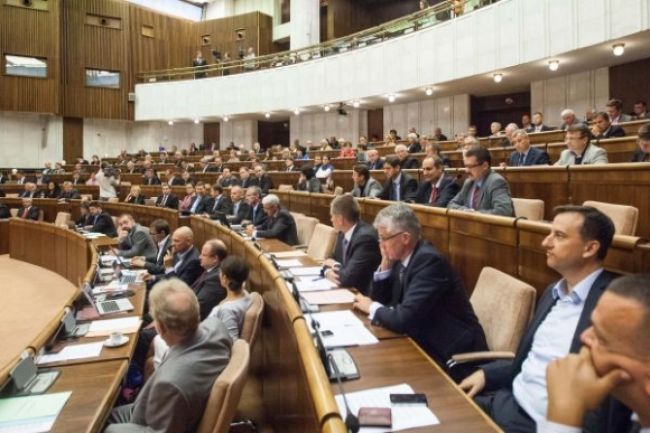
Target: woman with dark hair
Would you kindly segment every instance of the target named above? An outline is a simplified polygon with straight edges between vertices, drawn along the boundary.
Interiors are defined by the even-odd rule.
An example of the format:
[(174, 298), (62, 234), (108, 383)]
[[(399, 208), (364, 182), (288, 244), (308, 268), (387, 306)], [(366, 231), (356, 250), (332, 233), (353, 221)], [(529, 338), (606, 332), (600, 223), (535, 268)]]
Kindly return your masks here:
[(236, 256), (229, 256), (221, 263), (220, 270), (220, 280), (222, 287), (226, 289), (227, 294), (225, 299), (215, 306), (206, 320), (213, 317), (220, 319), (226, 327), (233, 341), (239, 338), (246, 312), (250, 306), (251, 300), (249, 293), (243, 288), (248, 278), (249, 270), (245, 260)]
[(61, 193), (61, 190), (57, 182), (51, 181), (48, 184), (43, 196), (45, 198), (51, 198), (55, 199), (58, 198)]

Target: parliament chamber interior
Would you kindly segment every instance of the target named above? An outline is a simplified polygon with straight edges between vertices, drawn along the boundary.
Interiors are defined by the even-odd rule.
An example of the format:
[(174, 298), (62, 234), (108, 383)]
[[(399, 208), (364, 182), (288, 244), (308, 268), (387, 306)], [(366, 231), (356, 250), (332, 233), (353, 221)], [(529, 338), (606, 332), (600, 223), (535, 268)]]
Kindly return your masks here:
[(333, 433), (425, 432), (602, 433), (650, 432), (650, 91), (650, 0), (4, 0), (0, 5), (0, 269), (2, 296), (0, 370), (0, 432)]

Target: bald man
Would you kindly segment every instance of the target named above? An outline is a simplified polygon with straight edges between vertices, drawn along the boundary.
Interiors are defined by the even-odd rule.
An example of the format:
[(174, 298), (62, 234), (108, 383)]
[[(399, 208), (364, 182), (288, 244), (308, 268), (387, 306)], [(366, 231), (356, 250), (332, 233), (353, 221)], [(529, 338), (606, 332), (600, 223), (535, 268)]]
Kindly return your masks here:
[(200, 263), (199, 252), (193, 244), (194, 240), (194, 236), (192, 230), (188, 227), (183, 226), (175, 230), (172, 235), (171, 245), (172, 243), (171, 255), (165, 258), (166, 267), (164, 274), (145, 274), (144, 280), (151, 284), (163, 279), (175, 278), (179, 278), (189, 286), (192, 286), (198, 277), (203, 271)]

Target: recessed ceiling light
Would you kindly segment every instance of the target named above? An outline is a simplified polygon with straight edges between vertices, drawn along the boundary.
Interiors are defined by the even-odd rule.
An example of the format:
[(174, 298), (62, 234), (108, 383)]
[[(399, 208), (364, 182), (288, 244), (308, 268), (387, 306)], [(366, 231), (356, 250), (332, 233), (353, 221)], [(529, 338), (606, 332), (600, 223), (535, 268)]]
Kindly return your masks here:
[(493, 75), (493, 79), (495, 83), (499, 83), (501, 82), (503, 78), (503, 74), (501, 73), (496, 73), (494, 74)]
[(223, 120), (224, 122), (228, 122), (229, 121), (229, 117), (227, 116), (223, 116)]
[(194, 119), (194, 123), (197, 124), (201, 123), (200, 122), (200, 120), (198, 119)]
[(396, 97), (394, 94), (389, 94), (387, 97), (389, 102), (392, 103), (395, 101)]
[(324, 105), (323, 108), (325, 112), (329, 112), (331, 107), (328, 105)]
[(266, 114), (265, 112), (265, 118), (267, 118), (267, 119), (271, 117), (271, 115), (268, 111)]
[(433, 89), (431, 87), (427, 87), (429, 88), (426, 88), (425, 93), (427, 96), (431, 96), (433, 93)]
[(295, 115), (299, 115), (300, 113), (300, 109), (296, 108), (296, 110), (295, 108), (293, 112)]
[(360, 101), (358, 100), (354, 100), (352, 104), (354, 108), (358, 108), (360, 105)]
[(169, 126), (172, 126), (174, 124), (173, 120), (169, 120), (168, 123)]
[(548, 66), (551, 71), (557, 71), (559, 67), (559, 60), (551, 60), (548, 62)]
[(621, 44), (617, 44), (613, 45), (613, 54), (616, 56), (621, 56), (624, 54), (625, 50), (625, 44), (623, 43), (619, 43)]

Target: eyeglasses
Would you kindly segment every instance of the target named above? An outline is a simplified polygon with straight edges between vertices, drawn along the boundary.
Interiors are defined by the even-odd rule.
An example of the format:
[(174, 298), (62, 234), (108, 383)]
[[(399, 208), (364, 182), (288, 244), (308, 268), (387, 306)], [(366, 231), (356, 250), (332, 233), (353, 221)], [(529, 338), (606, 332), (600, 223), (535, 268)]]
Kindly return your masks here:
[(468, 169), (472, 169), (483, 165), (482, 163), (478, 163), (476, 164), (464, 164), (464, 168)]
[(381, 237), (381, 235), (378, 239), (379, 242), (386, 242), (406, 232), (403, 231), (401, 232), (399, 232), (386, 237)]
[(422, 167), (423, 170), (428, 171), (432, 170), (435, 168), (433, 167)]

